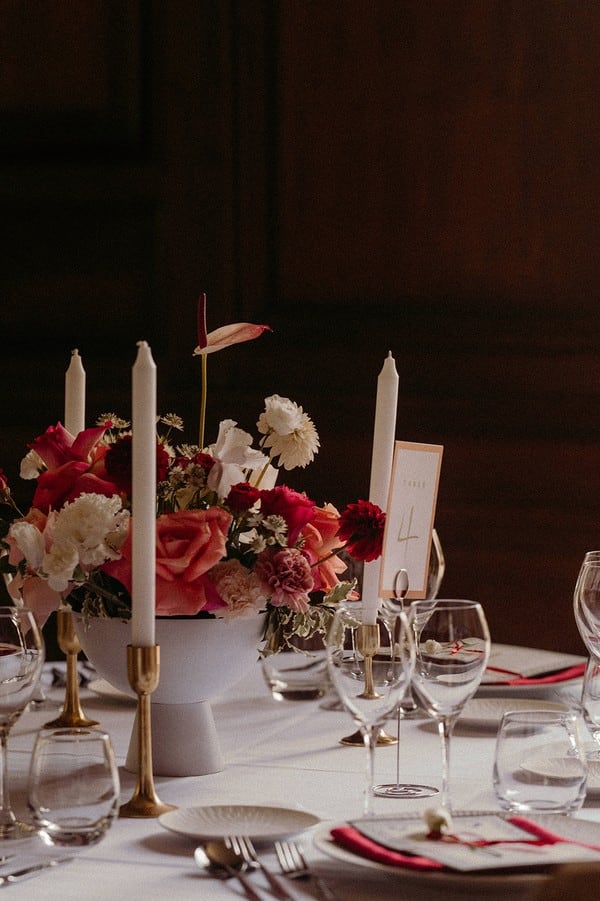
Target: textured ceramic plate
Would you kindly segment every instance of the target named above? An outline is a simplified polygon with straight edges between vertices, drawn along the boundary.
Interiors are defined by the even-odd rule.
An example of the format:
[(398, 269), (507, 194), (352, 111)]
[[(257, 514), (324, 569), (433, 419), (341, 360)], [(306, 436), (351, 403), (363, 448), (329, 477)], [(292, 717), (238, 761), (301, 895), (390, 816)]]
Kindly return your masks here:
[(245, 835), (257, 840), (271, 841), (300, 832), (317, 824), (320, 820), (314, 815), (304, 811), (271, 806), (225, 805), (209, 805), (211, 806), (181, 808), (162, 814), (159, 818), (159, 823), (170, 831), (203, 840), (218, 840), (230, 835)]
[(463, 725), (496, 730), (505, 711), (511, 710), (520, 711), (537, 709), (567, 711), (567, 706), (561, 703), (532, 699), (504, 698), (476, 698), (468, 701), (457, 723)]
[(126, 694), (113, 687), (110, 683), (102, 679), (97, 679), (90, 682), (87, 687), (91, 691), (102, 698), (132, 704), (136, 704), (136, 698)]
[[(520, 767), (525, 771), (537, 776), (559, 779), (563, 778), (568, 780), (577, 772), (577, 768), (572, 757), (565, 756), (562, 752), (562, 746), (554, 747), (551, 743), (545, 750), (545, 755), (535, 755), (525, 761)], [(587, 797), (597, 796), (600, 791), (600, 759), (594, 743), (585, 747), (588, 754), (588, 768)]]
[(476, 872), (462, 873), (457, 871), (421, 870), (420, 871), (379, 863), (360, 856), (336, 844), (330, 837), (330, 830), (336, 827), (330, 823), (321, 825), (314, 833), (313, 840), (315, 845), (322, 853), (343, 863), (356, 865), (377, 871), (393, 874), (401, 880), (403, 888), (410, 889), (410, 885), (425, 887), (446, 886), (452, 890), (462, 892), (461, 897), (473, 897), (481, 900), (487, 890), (499, 890), (506, 891), (507, 897), (513, 889), (528, 889), (540, 885), (549, 878), (547, 873), (542, 870), (527, 872), (510, 872), (489, 874)]

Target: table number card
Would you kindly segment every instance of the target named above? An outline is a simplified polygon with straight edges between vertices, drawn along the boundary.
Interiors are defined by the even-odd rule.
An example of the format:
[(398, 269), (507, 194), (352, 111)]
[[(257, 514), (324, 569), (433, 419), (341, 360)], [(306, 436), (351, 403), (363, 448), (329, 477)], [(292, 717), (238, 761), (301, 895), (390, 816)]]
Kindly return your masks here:
[(409, 583), (408, 599), (426, 598), (431, 539), (434, 522), (443, 446), (396, 441), (386, 519), (379, 590), (381, 597), (393, 597), (396, 574), (403, 568), (407, 570)]

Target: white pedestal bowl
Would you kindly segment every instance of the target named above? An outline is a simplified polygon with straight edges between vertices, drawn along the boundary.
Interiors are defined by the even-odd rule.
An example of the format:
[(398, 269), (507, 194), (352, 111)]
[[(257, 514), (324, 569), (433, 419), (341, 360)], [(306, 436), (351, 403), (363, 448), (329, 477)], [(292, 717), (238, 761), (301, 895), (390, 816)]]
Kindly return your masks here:
[[(153, 774), (163, 776), (179, 776), (202, 775), (222, 771), (224, 763), (209, 701), (240, 680), (257, 659), (264, 620), (262, 616), (230, 620), (160, 618), (156, 622), (156, 643), (160, 648), (160, 672), (159, 685), (151, 697)], [(83, 650), (101, 677), (117, 689), (135, 697), (127, 676), (127, 645), (131, 643), (131, 624), (117, 619), (85, 618), (75, 613), (74, 618), (76, 631)], [(137, 772), (137, 751), (136, 726), (134, 722), (126, 765), (127, 770)]]

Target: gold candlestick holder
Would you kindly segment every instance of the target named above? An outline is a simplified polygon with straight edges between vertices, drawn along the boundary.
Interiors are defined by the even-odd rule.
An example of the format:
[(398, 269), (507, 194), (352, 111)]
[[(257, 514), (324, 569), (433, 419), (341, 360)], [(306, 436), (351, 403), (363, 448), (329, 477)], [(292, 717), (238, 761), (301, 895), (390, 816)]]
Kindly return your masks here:
[[(376, 622), (372, 624), (361, 624), (357, 630), (357, 647), (364, 660), (365, 669), (364, 673), (365, 681), (364, 687), (360, 697), (368, 699), (376, 699), (382, 696), (374, 689), (373, 674), (373, 658), (379, 650), (379, 626)], [(358, 730), (352, 734), (341, 739), (340, 744), (352, 746), (364, 746), (364, 739), (362, 731)], [(383, 746), (397, 744), (397, 738), (380, 729), (377, 736), (376, 745)]]
[(71, 609), (58, 609), (57, 614), (57, 641), (60, 649), (66, 656), (66, 685), (63, 709), (57, 718), (45, 724), (47, 728), (56, 728), (89, 727), (98, 725), (98, 721), (88, 718), (84, 713), (81, 707), (79, 695), (79, 679), (77, 667), (77, 661), (81, 646), (75, 631)]
[(120, 808), (119, 817), (138, 818), (157, 817), (163, 813), (175, 809), (174, 805), (165, 804), (158, 797), (155, 790), (153, 776), (151, 721), (151, 695), (159, 683), (160, 655), (158, 646), (143, 647), (128, 645), (127, 654), (128, 679), (138, 698), (137, 720), (138, 770), (136, 786), (131, 799)]

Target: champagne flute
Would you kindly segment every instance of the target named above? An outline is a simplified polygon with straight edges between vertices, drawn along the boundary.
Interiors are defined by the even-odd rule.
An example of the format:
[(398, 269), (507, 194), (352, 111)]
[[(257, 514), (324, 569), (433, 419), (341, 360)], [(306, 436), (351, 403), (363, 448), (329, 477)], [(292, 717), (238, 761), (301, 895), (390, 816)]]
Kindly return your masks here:
[(414, 645), (406, 616), (403, 612), (367, 615), (363, 605), (357, 602), (348, 602), (341, 605), (336, 612), (327, 639), (328, 668), (331, 680), (344, 706), (360, 729), (367, 752), (367, 775), (363, 812), (366, 817), (372, 814), (375, 751), (379, 731), (387, 719), (395, 712), (410, 681), (414, 665)]
[(450, 741), (454, 726), (465, 704), (476, 692), (486, 667), (491, 647), (490, 633), (481, 604), (468, 600), (440, 599), (413, 601), (408, 614), (414, 635), (416, 659), (413, 680), (413, 689), (429, 715), (437, 724), (441, 742), (442, 762), (442, 778), (441, 801), (444, 808), (451, 812), (449, 785), (450, 755)]
[(10, 730), (32, 698), (41, 673), (44, 656), (44, 643), (32, 611), (25, 607), (0, 607), (0, 840), (19, 839), (30, 836), (37, 831), (35, 827), (18, 821), (11, 807), (8, 785), (7, 760), (7, 741)]

